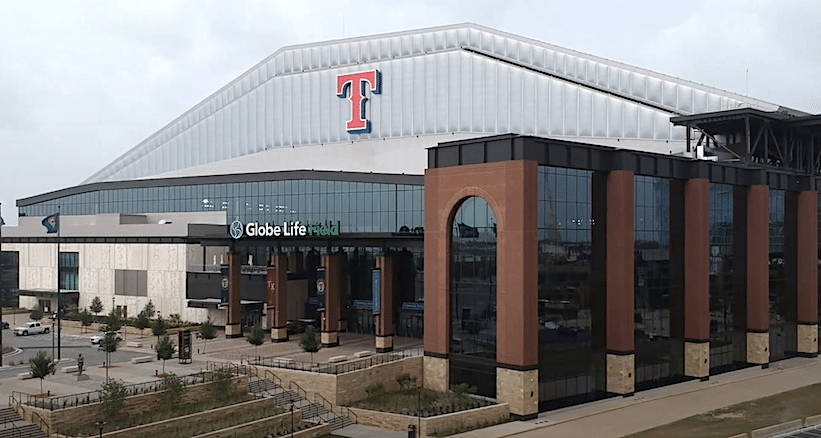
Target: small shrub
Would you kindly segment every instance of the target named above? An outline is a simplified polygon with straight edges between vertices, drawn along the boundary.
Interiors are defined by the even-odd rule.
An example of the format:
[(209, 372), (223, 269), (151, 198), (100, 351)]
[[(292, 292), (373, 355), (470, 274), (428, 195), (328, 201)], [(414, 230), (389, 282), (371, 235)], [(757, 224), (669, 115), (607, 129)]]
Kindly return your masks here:
[(212, 372), (210, 380), (209, 388), (216, 399), (223, 400), (231, 396), (232, 371), (227, 368), (221, 368)]
[(399, 386), (401, 390), (405, 390), (410, 389), (416, 387), (417, 377), (412, 375), (408, 373), (398, 375), (395, 379)]
[(124, 383), (113, 379), (109, 379), (102, 385), (102, 389), (100, 397), (102, 413), (104, 417), (109, 418), (114, 416), (122, 410), (126, 396), (126, 389)]
[(173, 408), (181, 399), (185, 388), (183, 380), (174, 373), (170, 373), (163, 378), (162, 385), (162, 391), (161, 396), (166, 406)]
[(386, 393), (385, 387), (383, 383), (376, 383), (369, 386), (365, 388), (367, 395), (368, 393), (368, 398), (372, 398), (377, 397)]
[(461, 397), (466, 395), (475, 393), (478, 389), (474, 386), (471, 386), (467, 383), (460, 383), (462, 384), (452, 385), (450, 390), (456, 395)]

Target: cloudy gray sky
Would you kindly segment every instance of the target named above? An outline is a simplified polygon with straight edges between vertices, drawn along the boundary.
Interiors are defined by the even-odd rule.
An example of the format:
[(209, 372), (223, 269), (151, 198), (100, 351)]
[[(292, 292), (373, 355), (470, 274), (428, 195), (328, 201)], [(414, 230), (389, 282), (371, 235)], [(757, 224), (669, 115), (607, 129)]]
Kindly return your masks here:
[(814, 113), (821, 113), (821, 25), (821, 1), (697, 1), (685, 2), (649, 1), (559, 1), (475, 0), (470, 2), (432, 1), (200, 1), (147, 0), (135, 1), (1, 0), (0, 5), (0, 199), (3, 217), (9, 225), (16, 224), (16, 199), (76, 185), (283, 45), (305, 43), (464, 22), (471, 22), (742, 94), (748, 85), (752, 97)]

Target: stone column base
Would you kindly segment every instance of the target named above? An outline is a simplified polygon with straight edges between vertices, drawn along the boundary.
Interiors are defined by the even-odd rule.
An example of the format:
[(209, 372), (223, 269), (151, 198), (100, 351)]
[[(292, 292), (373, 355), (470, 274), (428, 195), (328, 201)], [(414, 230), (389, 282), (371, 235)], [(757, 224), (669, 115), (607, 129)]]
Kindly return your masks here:
[(270, 334), (272, 342), (287, 342), (289, 339), (287, 331), (287, 328), (272, 328)]
[(699, 378), (706, 381), (709, 377), (710, 364), (709, 359), (709, 342), (692, 342), (686, 341), (684, 347), (685, 358), (684, 362), (685, 368), (685, 376)]
[(322, 347), (325, 348), (335, 347), (339, 345), (338, 332), (334, 331), (328, 332), (323, 331), (320, 338)]
[(635, 392), (635, 354), (627, 354), (621, 355), (608, 353), (606, 357), (606, 366), (607, 370), (606, 381), (606, 386), (607, 392), (629, 396)]
[(538, 369), (523, 371), (497, 367), (496, 372), (496, 397), (499, 402), (509, 404), (511, 417), (520, 420), (524, 420), (536, 418), (538, 411)]
[(240, 324), (229, 324), (225, 326), (225, 332), (226, 338), (235, 338), (242, 337), (243, 335)]
[(809, 357), (814, 357), (818, 355), (818, 324), (798, 324), (797, 327), (797, 346), (799, 355)]
[(769, 333), (767, 332), (762, 333), (752, 332), (747, 332), (747, 341), (746, 345), (747, 349), (747, 363), (766, 365), (769, 363)]
[(393, 336), (392, 335), (388, 336), (375, 336), (375, 345), (377, 353), (383, 353), (393, 351)]
[(443, 392), (449, 390), (449, 366), (448, 359), (434, 357), (426, 355), (423, 358), (423, 382), (424, 388)]

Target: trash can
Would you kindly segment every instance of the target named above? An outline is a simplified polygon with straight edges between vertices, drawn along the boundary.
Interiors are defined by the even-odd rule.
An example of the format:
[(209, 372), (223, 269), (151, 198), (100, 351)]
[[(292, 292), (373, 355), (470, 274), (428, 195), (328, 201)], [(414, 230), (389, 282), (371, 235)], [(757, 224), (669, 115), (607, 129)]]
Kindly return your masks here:
[(416, 425), (411, 424), (411, 425), (408, 426), (408, 438), (416, 438)]

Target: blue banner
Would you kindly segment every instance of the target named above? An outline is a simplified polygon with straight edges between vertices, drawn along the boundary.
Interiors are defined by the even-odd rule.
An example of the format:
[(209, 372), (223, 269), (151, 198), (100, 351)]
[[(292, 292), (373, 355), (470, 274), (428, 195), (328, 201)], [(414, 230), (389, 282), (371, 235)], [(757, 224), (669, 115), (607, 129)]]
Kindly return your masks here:
[(372, 269), (372, 292), (373, 314), (376, 315), (381, 313), (380, 307), (381, 305), (381, 271), (378, 269)]
[(221, 291), (220, 298), (220, 306), (228, 306), (229, 302), (229, 271), (228, 267), (221, 267), (220, 290)]

